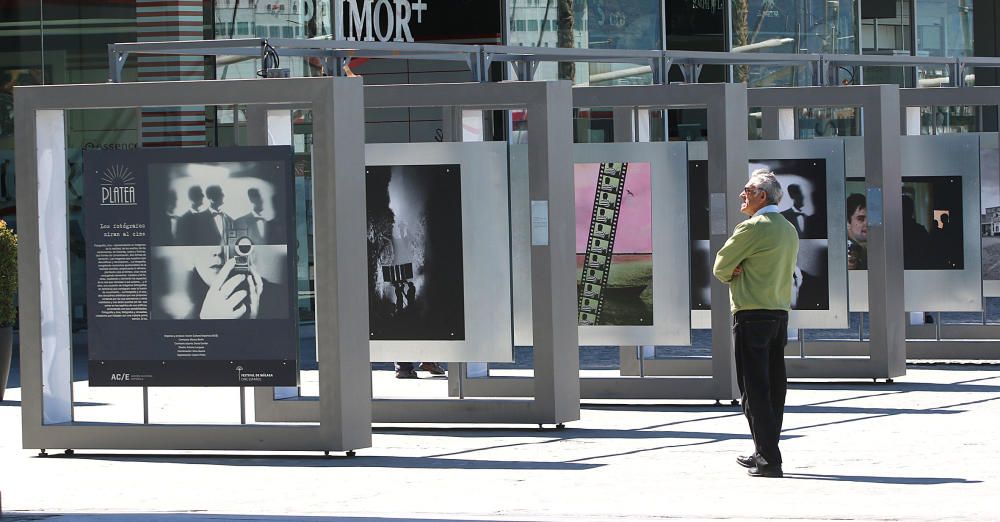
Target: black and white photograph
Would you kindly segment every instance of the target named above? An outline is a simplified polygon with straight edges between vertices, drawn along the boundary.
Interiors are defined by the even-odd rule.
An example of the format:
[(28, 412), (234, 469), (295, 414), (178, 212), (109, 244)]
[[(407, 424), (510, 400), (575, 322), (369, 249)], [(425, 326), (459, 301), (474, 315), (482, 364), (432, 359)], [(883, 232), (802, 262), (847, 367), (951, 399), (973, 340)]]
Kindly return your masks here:
[[(760, 168), (772, 169), (781, 183), (785, 194), (778, 206), (783, 216), (796, 226), (800, 239), (798, 260), (793, 282), (792, 310), (829, 310), (829, 283), (826, 196), (826, 167), (824, 159), (798, 159), (758, 160), (750, 161), (748, 173)], [(711, 310), (710, 288), (714, 258), (710, 255), (709, 240), (709, 205), (707, 162), (702, 160), (688, 162), (689, 211), (691, 248), (691, 310)]]
[(688, 188), (689, 198), (688, 202), (691, 252), (690, 264), (691, 276), (691, 285), (690, 298), (692, 310), (707, 310), (711, 309), (710, 291), (712, 259), (709, 254), (709, 199), (707, 161), (703, 160), (688, 161)]
[(288, 243), (284, 188), (275, 178), (278, 165), (270, 162), (228, 162), (221, 163), (159, 164), (150, 166), (150, 214), (151, 243), (155, 245), (202, 246), (225, 244), (231, 246), (239, 239), (256, 244), (282, 245)]
[(778, 204), (779, 211), (795, 227), (800, 239), (828, 239), (827, 225), (826, 166), (826, 159), (750, 159), (748, 174), (762, 168), (774, 172), (784, 191), (784, 196)]
[[(461, 171), (458, 164), (440, 165), (414, 165), (370, 166), (366, 168), (370, 327), (370, 340), (425, 340), (456, 341), (465, 339), (465, 303), (463, 265)], [(473, 300), (489, 300), (491, 295), (469, 296)]]
[(286, 245), (263, 245), (246, 242), (233, 245), (197, 246), (167, 246), (153, 247), (150, 263), (151, 303), (150, 317), (154, 320), (163, 319), (183, 320), (194, 319), (210, 320), (249, 319), (285, 319), (289, 317), (289, 282), (286, 278), (287, 249)]
[[(964, 264), (962, 180), (960, 176), (903, 176), (902, 202), (904, 270), (963, 270)], [(852, 206), (852, 201), (863, 202), (864, 178), (847, 178), (846, 189), (848, 208)], [(853, 257), (849, 250), (849, 269)], [(851, 230), (849, 220), (849, 248)]]
[(280, 183), (278, 162), (247, 162), (154, 164), (149, 167), (151, 262), (151, 319), (282, 319), (288, 317), (289, 285), (284, 269), (287, 261), (287, 224), (285, 216), (285, 187)]
[(792, 297), (791, 306), (793, 310), (827, 310), (830, 306), (828, 255), (828, 239), (800, 239), (797, 265), (793, 276)]

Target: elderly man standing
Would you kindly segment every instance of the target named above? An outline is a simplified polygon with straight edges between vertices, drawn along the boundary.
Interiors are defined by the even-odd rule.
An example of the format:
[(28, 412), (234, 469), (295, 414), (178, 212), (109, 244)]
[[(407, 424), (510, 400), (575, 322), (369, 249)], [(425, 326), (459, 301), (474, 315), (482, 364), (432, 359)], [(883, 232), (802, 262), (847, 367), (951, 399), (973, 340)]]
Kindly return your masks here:
[(795, 228), (779, 211), (777, 206), (784, 193), (774, 174), (764, 169), (755, 170), (740, 195), (742, 213), (750, 217), (736, 227), (732, 235), (718, 253), (713, 270), (715, 277), (730, 286), (731, 307), (734, 317), (733, 327), (738, 385), (742, 395), (743, 411), (748, 420), (755, 447), (753, 455), (737, 457), (737, 462), (748, 469), (749, 475), (757, 477), (783, 477), (781, 456), (778, 446), (787, 386), (784, 362), (784, 349), (787, 339), (788, 312), (791, 306), (792, 285), (798, 250), (798, 236)]

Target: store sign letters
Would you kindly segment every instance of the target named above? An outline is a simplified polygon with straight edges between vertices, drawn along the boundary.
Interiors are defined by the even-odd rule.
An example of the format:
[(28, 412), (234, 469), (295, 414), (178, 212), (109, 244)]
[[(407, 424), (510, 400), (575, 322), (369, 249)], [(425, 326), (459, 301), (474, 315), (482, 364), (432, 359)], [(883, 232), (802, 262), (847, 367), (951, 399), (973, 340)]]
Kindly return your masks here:
[(417, 23), (421, 23), (423, 12), (428, 8), (424, 0), (344, 0), (342, 7), (348, 27), (347, 36), (349, 40), (378, 41), (395, 41), (410, 42), (414, 41), (410, 28), (411, 19), (415, 13)]

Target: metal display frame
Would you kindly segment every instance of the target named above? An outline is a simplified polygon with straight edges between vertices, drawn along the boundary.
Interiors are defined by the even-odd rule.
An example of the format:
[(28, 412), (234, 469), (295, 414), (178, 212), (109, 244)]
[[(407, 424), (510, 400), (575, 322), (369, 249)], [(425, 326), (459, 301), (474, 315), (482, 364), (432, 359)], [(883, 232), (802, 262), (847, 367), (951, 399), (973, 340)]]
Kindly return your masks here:
[[(890, 379), (905, 374), (906, 353), (903, 296), (901, 185), (900, 136), (898, 126), (900, 90), (896, 85), (867, 86), (750, 89), (748, 103), (764, 111), (764, 139), (781, 139), (779, 111), (801, 107), (858, 107), (862, 112), (862, 133), (864, 141), (864, 165), (868, 214), (868, 262), (871, 285), (869, 294), (870, 340), (865, 354), (859, 356), (815, 357), (803, 345), (797, 358), (785, 358), (789, 377), (883, 378)], [(794, 352), (796, 347), (788, 346), (785, 353)]]
[[(1000, 325), (990, 324), (961, 324), (943, 325), (938, 322), (934, 324), (914, 325), (905, 325), (907, 357), (911, 359), (980, 360), (1000, 360), (1000, 344), (995, 341), (1000, 338)], [(905, 88), (899, 90), (900, 102), (900, 133), (906, 134), (919, 132), (919, 108), (929, 106), (1000, 106), (1000, 87), (990, 86), (974, 87)], [(869, 341), (824, 341), (805, 343), (803, 349), (807, 355), (826, 356), (833, 354), (851, 356), (862, 356), (868, 353)], [(981, 148), (987, 139), (995, 143), (1000, 137), (997, 133), (979, 133)], [(992, 296), (990, 281), (983, 281), (984, 296)]]
[[(746, 104), (746, 88), (741, 84), (704, 84), (680, 85), (665, 85), (614, 87), (579, 87), (573, 89), (573, 107), (606, 107), (634, 109), (707, 108), (710, 156), (723, 160), (709, 163), (709, 190), (712, 195), (710, 247), (713, 255), (723, 246), (730, 233), (741, 220), (738, 210), (738, 195), (744, 184), (747, 159)], [(731, 328), (732, 317), (728, 307), (718, 307), (712, 312), (713, 337), (711, 358), (669, 361), (645, 361), (646, 364), (675, 362), (678, 369), (663, 377), (652, 377), (653, 372), (642, 373), (638, 376), (588, 377), (578, 375), (581, 397), (589, 399), (686, 399), (733, 400), (739, 396), (735, 373), (735, 364)], [(492, 376), (471, 378), (463, 371), (460, 375), (449, 375), (449, 386), (451, 395), (520, 397), (530, 391), (530, 379), (513, 376)], [(713, 301), (729, 302), (729, 287), (714, 280), (711, 287)], [(640, 347), (622, 347), (621, 352), (637, 356)], [(692, 363), (698, 366), (700, 372), (684, 372)], [(576, 312), (575, 298), (565, 302), (572, 311)], [(676, 209), (677, 215), (687, 215), (684, 207)]]
[[(575, 243), (573, 181), (563, 173), (572, 172), (571, 90), (569, 81), (537, 82), (395, 85), (365, 87), (365, 109), (437, 107), (473, 110), (495, 110), (526, 109), (528, 113), (529, 197), (532, 204), (530, 277), (533, 288), (541, 289), (532, 295), (535, 376), (524, 381), (532, 387), (527, 399), (511, 399), (498, 395), (473, 398), (461, 393), (456, 397), (439, 399), (373, 398), (373, 420), (380, 423), (454, 423), (553, 424), (559, 427), (580, 417), (579, 361), (577, 344), (576, 307), (561, 305), (575, 302)], [(297, 391), (280, 388), (257, 388), (255, 396), (256, 419), (271, 421), (313, 421), (322, 413), (322, 405), (313, 397), (300, 396)], [(259, 113), (250, 117), (250, 127), (267, 128)], [(460, 363), (457, 370), (448, 373), (466, 373), (466, 364)]]
[[(873, 175), (866, 177), (866, 191), (869, 202), (869, 268), (874, 287), (869, 295), (871, 343), (850, 342), (836, 343), (837, 347), (851, 345), (850, 350), (815, 350), (817, 342), (787, 344), (785, 360), (788, 378), (880, 378), (891, 379), (905, 374), (906, 355), (904, 327), (902, 246), (900, 137), (898, 128), (899, 88), (893, 84), (868, 86), (773, 88), (748, 89), (748, 106), (762, 108), (764, 125), (764, 139), (775, 140), (784, 137), (778, 111), (801, 107), (859, 107), (864, 111), (863, 132), (865, 144), (864, 170)], [(688, 374), (703, 372), (706, 368), (704, 361), (692, 361), (683, 366), (671, 366), (668, 361), (652, 361), (644, 362), (645, 373), (667, 374), (681, 372)], [(636, 372), (638, 362), (630, 360), (627, 367), (623, 356), (622, 371)], [(721, 327), (712, 321), (713, 343)], [(717, 297), (713, 292), (712, 301), (717, 303)]]
[[(907, 356), (914, 359), (981, 360), (1000, 360), (1000, 344), (994, 340), (1000, 339), (1000, 324), (961, 324), (943, 325), (939, 323), (907, 326)], [(906, 133), (913, 119), (919, 119), (919, 108), (930, 106), (1000, 106), (1000, 87), (992, 86), (971, 87), (909, 88), (900, 90), (900, 115), (902, 132)], [(1000, 296), (1000, 281), (982, 281), (984, 298)], [(995, 146), (1000, 134), (994, 133), (980, 133), (980, 148), (988, 139)]]
[[(365, 291), (364, 184), (353, 174), (363, 168), (363, 137), (351, 123), (363, 119), (363, 91), (360, 79), (334, 78), (299, 78), (276, 80), (218, 80), (17, 87), (15, 106), (21, 253), (19, 257), (22, 390), (22, 442), (25, 448), (126, 449), (185, 450), (348, 451), (371, 446), (371, 405), (367, 391), (371, 388), (367, 350), (357, 349), (367, 345), (367, 308), (352, 306)], [(65, 170), (66, 110), (196, 105), (242, 105), (265, 107), (289, 103), (312, 107), (316, 117), (314, 163), (316, 171), (330, 174), (313, 178), (317, 204), (314, 208), (316, 236), (333, 238), (316, 244), (317, 313), (321, 412), (311, 425), (232, 425), (142, 424), (75, 422), (73, 416), (72, 347), (69, 328), (68, 259)]]

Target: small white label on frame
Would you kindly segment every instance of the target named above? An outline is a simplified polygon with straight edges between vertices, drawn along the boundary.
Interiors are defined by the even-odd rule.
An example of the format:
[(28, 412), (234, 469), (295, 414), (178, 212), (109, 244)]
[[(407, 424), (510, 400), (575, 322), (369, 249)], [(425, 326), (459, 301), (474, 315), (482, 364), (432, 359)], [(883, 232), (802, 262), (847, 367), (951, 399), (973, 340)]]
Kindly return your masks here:
[(549, 220), (548, 213), (548, 200), (533, 200), (531, 203), (531, 246), (546, 246), (549, 244), (548, 231)]
[(726, 197), (725, 193), (712, 193), (710, 196), (709, 217), (710, 215), (710, 234), (715, 235), (723, 235), (727, 234), (726, 210)]

